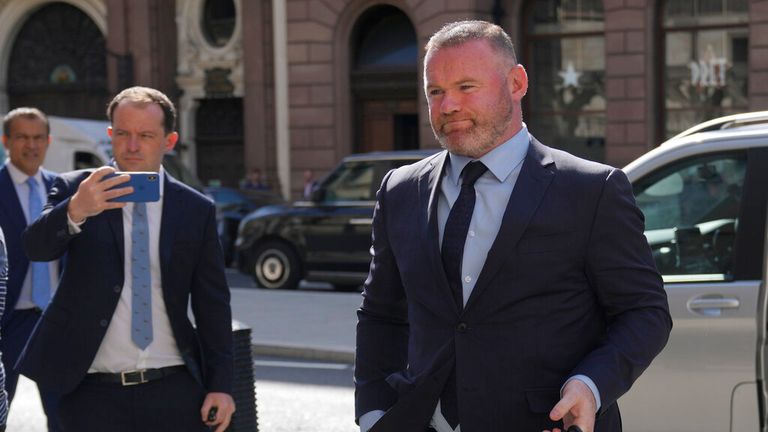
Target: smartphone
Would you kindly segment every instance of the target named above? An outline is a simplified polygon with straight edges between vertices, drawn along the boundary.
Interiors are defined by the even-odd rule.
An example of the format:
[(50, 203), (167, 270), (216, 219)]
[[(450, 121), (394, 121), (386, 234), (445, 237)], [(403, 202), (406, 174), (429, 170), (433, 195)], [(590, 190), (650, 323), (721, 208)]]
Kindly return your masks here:
[(130, 176), (129, 181), (116, 186), (110, 189), (117, 189), (131, 186), (135, 189), (132, 193), (115, 198), (109, 201), (118, 202), (155, 202), (159, 200), (160, 196), (159, 177), (158, 173), (152, 172), (116, 172), (113, 174), (109, 174), (104, 177), (104, 180), (118, 175), (126, 174)]

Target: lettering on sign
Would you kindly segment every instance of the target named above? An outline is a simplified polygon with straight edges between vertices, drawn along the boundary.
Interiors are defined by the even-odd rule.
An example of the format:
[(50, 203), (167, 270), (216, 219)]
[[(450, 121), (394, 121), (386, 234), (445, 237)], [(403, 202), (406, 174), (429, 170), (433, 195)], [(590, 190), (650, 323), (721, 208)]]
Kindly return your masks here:
[(726, 86), (726, 68), (728, 63), (726, 58), (714, 58), (706, 61), (702, 60), (696, 61), (692, 61), (689, 65), (691, 72), (691, 83), (693, 86), (715, 88)]

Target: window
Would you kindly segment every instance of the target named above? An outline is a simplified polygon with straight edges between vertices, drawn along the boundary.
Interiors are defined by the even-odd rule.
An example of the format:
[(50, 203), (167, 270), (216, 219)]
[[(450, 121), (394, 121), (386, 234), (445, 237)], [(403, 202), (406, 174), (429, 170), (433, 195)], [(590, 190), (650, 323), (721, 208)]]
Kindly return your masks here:
[(326, 191), (325, 194), (324, 202), (349, 201), (357, 201), (374, 200), (372, 185), (375, 171), (375, 163), (366, 161), (364, 162), (347, 162), (329, 176), (324, 185)]
[(748, 64), (748, 5), (746, 0), (671, 0), (665, 2), (663, 9), (663, 36), (665, 55), (663, 78), (664, 122), (661, 129), (667, 139), (698, 123), (720, 116), (748, 110), (747, 86)]
[(529, 1), (527, 10), (524, 40), (529, 41), (524, 48), (525, 57), (523, 63), (531, 80), (528, 95), (524, 100), (528, 104), (524, 118), (531, 132), (544, 143), (586, 158), (600, 161), (604, 160), (605, 112), (604, 72), (605, 68), (604, 16), (601, 1), (596, 0)]
[[(646, 223), (646, 236), (651, 246), (658, 270), (665, 276), (684, 275), (698, 275), (697, 280), (727, 280), (732, 272), (732, 258), (746, 168), (746, 159), (743, 154), (721, 154), (689, 159), (658, 171), (636, 183), (634, 189), (638, 205), (645, 215)], [(672, 277), (673, 281), (691, 281), (689, 277)]]
[(84, 152), (78, 151), (74, 153), (74, 169), (77, 170), (92, 168), (97, 168), (103, 166), (106, 162), (101, 160), (98, 156), (90, 152)]
[(231, 38), (235, 29), (236, 9), (233, 0), (206, 0), (203, 9), (203, 20), (202, 25), (206, 38), (210, 44), (216, 47), (221, 47), (227, 44)]

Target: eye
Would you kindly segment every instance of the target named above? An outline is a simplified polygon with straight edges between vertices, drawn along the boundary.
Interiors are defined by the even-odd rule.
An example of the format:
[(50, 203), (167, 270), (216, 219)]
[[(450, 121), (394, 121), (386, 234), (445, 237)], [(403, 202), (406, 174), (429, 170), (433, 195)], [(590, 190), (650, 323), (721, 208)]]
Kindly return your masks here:
[(462, 84), (459, 88), (463, 91), (469, 91), (475, 88), (475, 86), (471, 84)]
[(142, 139), (150, 139), (154, 138), (154, 135), (150, 133), (143, 133), (140, 135)]
[(430, 97), (437, 96), (443, 94), (443, 90), (441, 89), (430, 89), (429, 91), (428, 89), (428, 94)]

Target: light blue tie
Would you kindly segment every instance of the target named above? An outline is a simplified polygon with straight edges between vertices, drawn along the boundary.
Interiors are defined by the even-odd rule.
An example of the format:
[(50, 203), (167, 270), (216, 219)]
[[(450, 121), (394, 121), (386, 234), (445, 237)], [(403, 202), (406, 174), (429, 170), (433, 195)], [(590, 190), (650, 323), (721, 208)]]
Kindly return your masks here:
[[(45, 309), (49, 302), (50, 298), (50, 283), (49, 264), (46, 262), (31, 262), (30, 265), (31, 270), (32, 300), (39, 308)], [(28, 203), (29, 217), (29, 224), (38, 218), (42, 211), (42, 201), (38, 189), (39, 186), (34, 177), (28, 177), (26, 182), (29, 187), (29, 199)]]
[(152, 342), (151, 286), (149, 248), (149, 237), (146, 206), (143, 202), (134, 203), (132, 219), (132, 254), (131, 258), (132, 286), (133, 297), (132, 302), (132, 341), (143, 350)]

